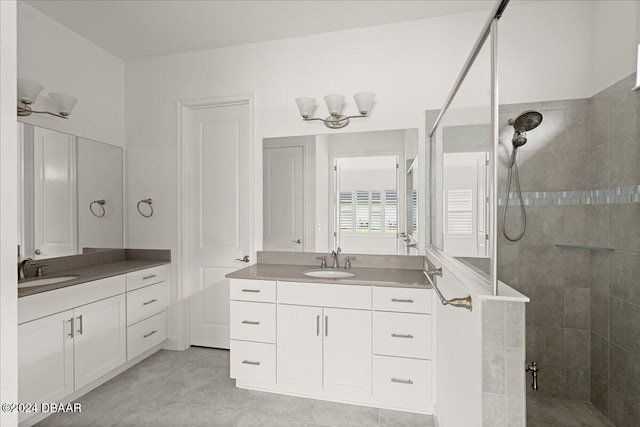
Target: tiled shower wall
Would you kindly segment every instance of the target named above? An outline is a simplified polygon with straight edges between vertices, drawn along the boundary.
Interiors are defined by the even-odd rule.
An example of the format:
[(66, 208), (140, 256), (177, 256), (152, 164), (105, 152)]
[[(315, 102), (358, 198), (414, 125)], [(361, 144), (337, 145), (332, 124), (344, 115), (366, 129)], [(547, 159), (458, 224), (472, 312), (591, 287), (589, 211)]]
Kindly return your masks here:
[[(509, 147), (513, 128), (507, 125), (507, 120), (529, 109), (539, 110), (545, 116), (542, 125), (528, 134), (529, 141), (519, 152), (520, 177), (527, 211), (527, 232), (521, 241), (513, 243), (499, 236), (499, 278), (532, 298), (527, 307), (527, 360), (537, 360), (540, 370), (538, 394), (591, 401), (618, 426), (640, 426), (640, 92), (629, 92), (635, 81), (635, 73), (589, 99), (571, 100), (500, 106), (501, 141)], [(518, 217), (516, 209), (510, 207), (507, 225), (513, 235)], [(588, 245), (613, 249), (609, 251), (562, 247), (557, 244)], [(506, 193), (506, 165), (500, 167), (500, 193)], [(504, 149), (505, 160), (510, 150)]]
[(592, 206), (589, 212), (591, 244), (614, 248), (614, 252), (593, 252), (590, 259), (591, 271), (591, 402), (618, 426), (640, 426), (640, 204), (637, 197), (640, 192), (640, 91), (630, 92), (635, 83), (635, 74), (598, 93), (592, 98), (591, 119), (592, 169), (592, 181), (595, 188), (631, 188), (635, 194), (626, 199), (618, 198), (607, 204)]

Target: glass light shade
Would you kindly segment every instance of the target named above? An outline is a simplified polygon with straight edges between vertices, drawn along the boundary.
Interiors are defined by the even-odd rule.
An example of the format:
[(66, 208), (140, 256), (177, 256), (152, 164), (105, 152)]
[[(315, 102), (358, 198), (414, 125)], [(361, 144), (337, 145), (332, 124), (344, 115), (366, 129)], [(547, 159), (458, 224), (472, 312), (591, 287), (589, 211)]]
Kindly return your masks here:
[(43, 86), (39, 84), (29, 80), (21, 79), (17, 79), (17, 97), (19, 102), (27, 104), (33, 104), (41, 91), (43, 90)]
[(300, 113), (303, 118), (308, 118), (311, 114), (316, 102), (314, 98), (308, 97), (302, 97), (294, 99), (299, 109)]
[(358, 110), (362, 115), (367, 115), (371, 108), (373, 101), (375, 97), (375, 94), (368, 92), (355, 93), (354, 97)]
[(57, 114), (64, 116), (68, 116), (71, 112), (77, 101), (77, 98), (69, 95), (57, 93), (49, 93), (49, 98), (51, 99), (54, 110)]
[(336, 94), (325, 95), (324, 99), (330, 114), (333, 115), (340, 115), (341, 108), (345, 98), (344, 95)]

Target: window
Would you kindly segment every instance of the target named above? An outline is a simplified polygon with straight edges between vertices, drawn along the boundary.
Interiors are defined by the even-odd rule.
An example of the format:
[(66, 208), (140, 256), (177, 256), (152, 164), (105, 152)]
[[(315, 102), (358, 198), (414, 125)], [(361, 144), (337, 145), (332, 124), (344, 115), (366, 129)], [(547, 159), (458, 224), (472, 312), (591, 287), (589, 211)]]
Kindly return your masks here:
[(339, 194), (339, 229), (344, 232), (363, 233), (393, 233), (397, 233), (398, 202), (396, 190), (376, 191), (341, 191)]

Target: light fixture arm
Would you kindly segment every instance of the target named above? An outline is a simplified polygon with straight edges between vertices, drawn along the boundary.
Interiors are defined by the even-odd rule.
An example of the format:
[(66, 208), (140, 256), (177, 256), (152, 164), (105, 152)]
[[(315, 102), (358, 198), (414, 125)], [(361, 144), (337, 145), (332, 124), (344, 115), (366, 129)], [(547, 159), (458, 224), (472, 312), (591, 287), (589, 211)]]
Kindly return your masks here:
[(28, 116), (32, 114), (32, 113), (43, 114), (48, 114), (61, 118), (68, 119), (68, 116), (58, 114), (48, 111), (40, 111), (32, 110), (27, 103), (23, 103), (24, 107), (18, 106), (17, 105), (17, 110), (18, 116)]

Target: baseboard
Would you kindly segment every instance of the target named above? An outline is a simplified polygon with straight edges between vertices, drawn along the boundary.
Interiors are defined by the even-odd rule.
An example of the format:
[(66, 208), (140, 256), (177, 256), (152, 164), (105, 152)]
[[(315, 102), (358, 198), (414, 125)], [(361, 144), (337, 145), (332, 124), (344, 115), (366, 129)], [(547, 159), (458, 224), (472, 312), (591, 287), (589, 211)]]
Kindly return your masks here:
[(284, 395), (332, 402), (383, 409), (427, 415), (433, 415), (433, 411), (428, 409), (423, 410), (419, 409), (405, 408), (381, 404), (371, 401), (353, 401), (341, 399), (337, 399), (319, 395), (309, 395), (262, 387), (262, 386), (236, 380), (236, 387), (250, 390)]

